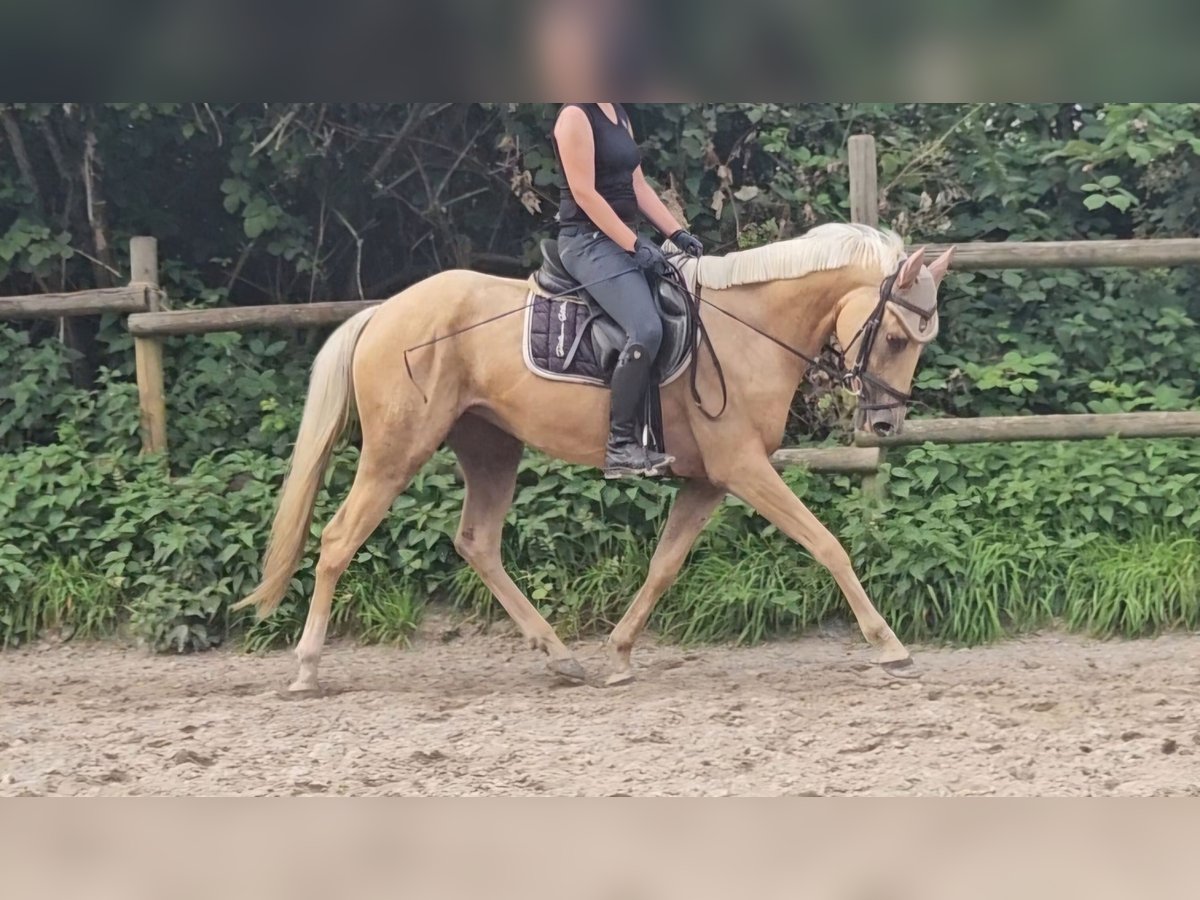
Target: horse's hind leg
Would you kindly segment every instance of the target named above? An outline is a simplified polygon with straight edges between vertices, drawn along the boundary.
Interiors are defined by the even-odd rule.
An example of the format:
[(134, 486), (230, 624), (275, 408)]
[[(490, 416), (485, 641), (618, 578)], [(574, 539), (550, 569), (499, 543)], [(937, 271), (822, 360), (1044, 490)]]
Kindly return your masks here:
[(523, 445), (514, 437), (476, 416), (466, 414), (451, 430), (447, 441), (458, 457), (466, 482), (466, 497), (455, 544), (457, 551), (469, 563), (516, 623), (533, 647), (550, 655), (549, 667), (555, 674), (572, 681), (583, 681), (584, 670), (547, 622), (525, 596), (504, 569), (501, 554), (501, 539), (504, 520), (512, 502)]
[(452, 410), (423, 407), (418, 415), (397, 416), (389, 420), (364, 419), (363, 448), (351, 491), (322, 532), (315, 586), (302, 636), (296, 651), (299, 662), (299, 675), (289, 689), (293, 691), (313, 691), (319, 688), (317, 673), (337, 582), (361, 546), (386, 515), (396, 496), (406, 489), (413, 476), (439, 446), (452, 420)]
[(288, 689), (294, 693), (319, 690), (317, 674), (337, 582), (358, 550), (386, 515), (395, 497), (404, 490), (412, 476), (428, 457), (407, 460), (403, 465), (376, 466), (364, 453), (349, 494), (322, 532), (320, 554), (316, 569), (316, 580), (302, 636), (296, 650), (299, 666), (297, 678)]

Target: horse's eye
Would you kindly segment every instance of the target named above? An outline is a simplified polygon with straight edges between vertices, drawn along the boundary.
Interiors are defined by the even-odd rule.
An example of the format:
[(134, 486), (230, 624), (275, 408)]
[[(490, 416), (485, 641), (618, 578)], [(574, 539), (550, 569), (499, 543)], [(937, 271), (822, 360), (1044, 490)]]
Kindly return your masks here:
[(908, 339), (902, 335), (893, 333), (887, 335), (887, 342), (891, 350), (898, 352), (904, 350), (908, 344)]

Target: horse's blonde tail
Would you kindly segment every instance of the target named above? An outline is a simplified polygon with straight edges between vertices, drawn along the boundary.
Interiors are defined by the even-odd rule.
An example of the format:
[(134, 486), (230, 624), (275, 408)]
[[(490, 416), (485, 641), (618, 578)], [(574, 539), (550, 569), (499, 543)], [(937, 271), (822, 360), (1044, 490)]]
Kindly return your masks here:
[(355, 315), (339, 327), (323, 346), (314, 361), (308, 393), (297, 438), (278, 502), (264, 559), (261, 582), (250, 595), (231, 608), (237, 610), (254, 606), (260, 619), (265, 618), (279, 605), (302, 558), (321, 480), (336, 442), (348, 424), (354, 409), (352, 363), (357, 340), (378, 307), (372, 307)]

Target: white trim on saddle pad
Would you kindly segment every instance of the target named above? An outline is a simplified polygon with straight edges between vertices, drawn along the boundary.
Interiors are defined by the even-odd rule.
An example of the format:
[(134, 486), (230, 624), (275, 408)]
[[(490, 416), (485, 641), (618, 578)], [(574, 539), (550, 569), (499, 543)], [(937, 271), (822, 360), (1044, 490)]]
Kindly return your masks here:
[[(531, 336), (533, 310), (537, 298), (549, 299), (546, 294), (541, 293), (533, 277), (530, 276), (521, 342), (523, 359), (528, 370), (535, 375), (548, 380), (599, 387), (607, 389), (609, 384), (603, 380), (579, 375), (554, 373), (538, 367), (531, 355)], [(694, 355), (694, 347), (684, 357), (674, 372), (658, 385), (664, 388), (676, 380), (689, 368)], [(561, 301), (579, 304), (586, 302), (573, 295), (566, 295), (561, 297), (555, 297), (550, 303)], [(699, 334), (695, 341), (699, 342)]]

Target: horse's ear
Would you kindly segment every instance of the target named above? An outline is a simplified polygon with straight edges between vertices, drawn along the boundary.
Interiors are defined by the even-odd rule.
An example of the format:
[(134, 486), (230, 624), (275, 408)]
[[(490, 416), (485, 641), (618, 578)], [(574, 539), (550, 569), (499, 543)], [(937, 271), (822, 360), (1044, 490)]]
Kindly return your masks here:
[(935, 286), (939, 285), (945, 276), (952, 260), (955, 250), (955, 246), (951, 246), (933, 262), (929, 264), (928, 268), (934, 280)]
[(923, 265), (925, 248), (921, 247), (909, 255), (898, 272), (894, 284), (894, 289), (903, 290), (909, 288), (916, 280)]

